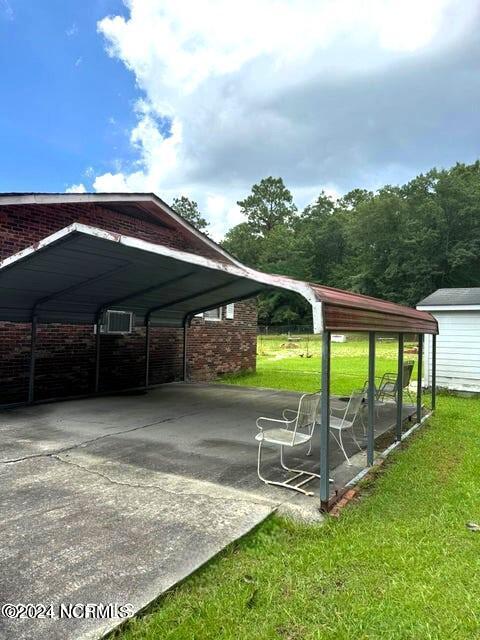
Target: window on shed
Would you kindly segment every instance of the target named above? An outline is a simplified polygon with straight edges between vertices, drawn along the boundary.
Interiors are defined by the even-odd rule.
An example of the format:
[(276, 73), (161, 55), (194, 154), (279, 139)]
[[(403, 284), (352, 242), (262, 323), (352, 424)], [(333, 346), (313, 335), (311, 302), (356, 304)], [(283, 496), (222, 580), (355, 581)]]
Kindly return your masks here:
[(235, 307), (234, 303), (233, 303), (226, 305), (225, 318), (228, 319), (234, 319), (234, 307)]

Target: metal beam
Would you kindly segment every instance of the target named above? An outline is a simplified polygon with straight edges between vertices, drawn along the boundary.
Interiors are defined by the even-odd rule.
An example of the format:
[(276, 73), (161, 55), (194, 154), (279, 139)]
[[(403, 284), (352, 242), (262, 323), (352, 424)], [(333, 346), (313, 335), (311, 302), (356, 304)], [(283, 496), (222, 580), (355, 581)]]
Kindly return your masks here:
[(322, 335), (322, 359), (321, 382), (321, 412), (320, 435), (320, 506), (321, 510), (328, 510), (329, 491), (329, 475), (330, 467), (329, 450), (330, 428), (330, 354), (331, 347), (330, 342), (330, 331), (325, 331)]
[(186, 382), (188, 377), (187, 354), (187, 350), (188, 328), (191, 315), (187, 315), (184, 319), (183, 324), (183, 358), (182, 362), (183, 364), (183, 381)]
[(433, 411), (436, 407), (436, 336), (434, 333), (432, 336), (432, 371), (431, 375), (432, 383), (432, 400), (431, 402)]
[(396, 437), (397, 441), (401, 440), (402, 435), (403, 417), (403, 373), (404, 339), (404, 333), (398, 333), (398, 356), (397, 379), (397, 401), (396, 424)]
[(34, 312), (41, 305), (63, 295), (71, 292), (83, 287), (100, 281), (131, 266), (132, 262), (127, 262), (115, 268), (92, 277), (53, 293), (43, 297), (36, 301), (33, 308)]
[(232, 303), (239, 302), (255, 297), (267, 289), (263, 286), (261, 289), (255, 290), (252, 292), (239, 297), (231, 298), (223, 301), (214, 305), (210, 305), (206, 307), (200, 308), (194, 311), (189, 313), (188, 315), (193, 316), (196, 314), (202, 313), (209, 310), (217, 308), (220, 306), (225, 306)]
[[(232, 280), (224, 284), (213, 286), (198, 292), (177, 298), (167, 303), (150, 308), (147, 313), (147, 318), (157, 311), (174, 306), (177, 304), (180, 304), (207, 294), (231, 286), (235, 281)], [(214, 306), (219, 306), (218, 304)]]
[(174, 277), (169, 280), (163, 281), (142, 289), (129, 294), (119, 298), (111, 300), (107, 303), (103, 305), (103, 307), (110, 308), (117, 305), (140, 296), (150, 293), (156, 290), (176, 283), (188, 278), (196, 273), (192, 271), (182, 275)]
[(367, 437), (367, 465), (369, 466), (373, 465), (374, 460), (375, 418), (375, 363), (376, 339), (375, 332), (371, 331), (369, 334), (368, 369), (368, 414)]
[(418, 338), (418, 352), (417, 375), (417, 406), (416, 410), (417, 416), (417, 422), (420, 422), (422, 418), (422, 387), (423, 365), (423, 351), (424, 335), (419, 333)]
[(150, 320), (145, 321), (145, 388), (148, 389), (149, 385), (149, 380), (150, 358)]
[(34, 399), (35, 368), (36, 360), (36, 352), (37, 330), (38, 317), (34, 314), (31, 321), (31, 340), (30, 353), (29, 372), (28, 395), (28, 403), (33, 403)]

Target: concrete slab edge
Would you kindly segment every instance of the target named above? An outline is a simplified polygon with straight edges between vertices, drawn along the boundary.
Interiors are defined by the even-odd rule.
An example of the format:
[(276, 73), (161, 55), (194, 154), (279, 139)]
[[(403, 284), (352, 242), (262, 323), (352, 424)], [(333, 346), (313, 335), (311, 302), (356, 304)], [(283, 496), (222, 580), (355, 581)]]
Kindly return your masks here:
[(160, 602), (164, 597), (174, 589), (180, 586), (187, 580), (222, 554), (231, 546), (242, 540), (249, 535), (259, 527), (275, 513), (276, 509), (274, 506), (271, 511), (255, 524), (251, 526), (243, 533), (232, 540), (207, 559), (197, 564), (188, 574), (181, 578), (173, 581), (161, 592), (154, 596), (148, 596), (144, 604), (136, 610), (133, 616), (125, 620), (108, 623), (104, 627), (93, 632), (89, 632), (79, 637), (78, 640), (98, 640), (101, 638), (108, 638), (127, 624), (130, 619), (144, 616), (149, 608)]

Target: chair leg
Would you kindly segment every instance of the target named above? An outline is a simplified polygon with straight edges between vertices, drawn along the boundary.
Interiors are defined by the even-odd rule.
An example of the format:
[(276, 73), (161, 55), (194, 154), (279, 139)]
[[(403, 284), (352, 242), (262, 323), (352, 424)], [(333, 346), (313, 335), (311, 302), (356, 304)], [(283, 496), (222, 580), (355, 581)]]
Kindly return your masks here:
[(364, 417), (365, 411), (364, 407), (361, 407), (359, 411), (360, 419), (363, 431), (363, 433), (364, 437), (365, 437), (367, 433)]
[[(260, 480), (266, 484), (282, 487), (296, 491), (308, 496), (314, 496), (314, 492), (303, 489), (302, 485), (306, 484), (316, 478), (320, 478), (320, 475), (315, 473), (302, 470), (291, 469), (284, 464), (283, 457), (283, 445), (280, 449), (280, 461), (282, 468), (295, 474), (285, 482), (269, 480), (264, 477), (261, 473), (261, 459), (263, 440), (259, 440), (259, 444), (257, 460), (257, 474)], [(295, 480), (299, 481), (295, 484), (288, 484)]]
[(362, 449), (355, 435), (353, 425), (351, 430), (352, 432), (352, 438), (359, 449), (361, 452), (362, 450)]
[(407, 386), (406, 391), (406, 392), (412, 404), (415, 404), (415, 401), (409, 388)]
[(351, 466), (351, 463), (349, 458), (345, 450), (343, 443), (342, 434), (342, 430), (338, 428), (338, 433), (339, 437), (337, 438), (333, 430), (332, 434), (337, 443), (341, 449), (343, 453), (348, 465)]
[(284, 446), (280, 446), (280, 463), (283, 469), (290, 472), (299, 473), (307, 473), (316, 477), (319, 478), (321, 477), (320, 474), (316, 474), (312, 472), (307, 472), (303, 470), (290, 468), (285, 464), (283, 454), (284, 450)]

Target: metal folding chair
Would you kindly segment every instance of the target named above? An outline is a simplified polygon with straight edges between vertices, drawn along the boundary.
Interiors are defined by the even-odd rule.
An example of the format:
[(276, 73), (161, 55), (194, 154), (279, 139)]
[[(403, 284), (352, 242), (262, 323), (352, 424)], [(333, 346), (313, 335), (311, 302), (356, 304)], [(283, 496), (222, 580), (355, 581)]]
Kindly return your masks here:
[(364, 397), (364, 391), (353, 391), (349, 400), (340, 418), (332, 414), (330, 418), (330, 427), (332, 435), (342, 451), (348, 464), (351, 465), (351, 463), (344, 446), (342, 434), (345, 430), (350, 430), (353, 440), (361, 452), (362, 449), (356, 438), (354, 431), (355, 422), (361, 408)]
[[(376, 399), (381, 402), (384, 402), (389, 399), (396, 402), (398, 394), (398, 374), (388, 372), (383, 375), (377, 388), (376, 395)], [(405, 361), (403, 365), (403, 387), (413, 404), (414, 400), (409, 389), (409, 386), (413, 371), (414, 365), (414, 361)]]
[[(306, 484), (315, 478), (320, 478), (319, 474), (304, 470), (291, 468), (286, 465), (284, 459), (284, 447), (293, 448), (302, 445), (310, 444), (306, 455), (311, 454), (311, 442), (316, 422), (320, 398), (320, 393), (305, 394), (300, 398), (298, 408), (294, 410), (287, 409), (283, 410), (283, 419), (277, 419), (265, 417), (259, 417), (256, 422), (259, 432), (255, 438), (258, 442), (257, 472), (259, 479), (265, 483), (297, 491), (310, 496), (315, 494), (302, 488)], [(264, 443), (272, 444), (280, 447), (280, 465), (285, 471), (293, 473), (293, 476), (284, 481), (271, 480), (264, 477), (261, 472), (262, 448)], [(278, 427), (264, 429), (260, 423), (277, 424)]]

